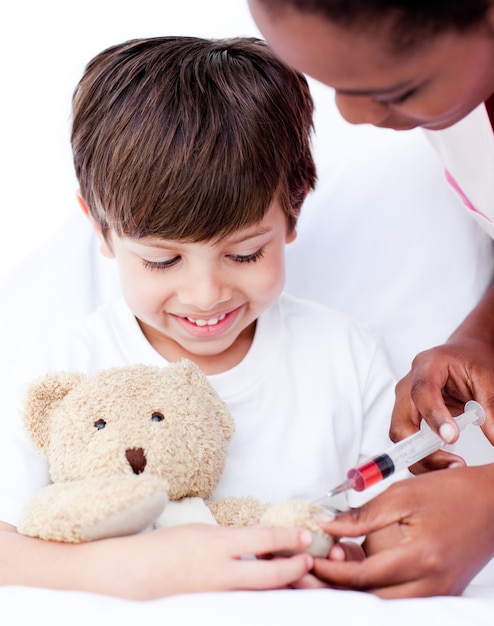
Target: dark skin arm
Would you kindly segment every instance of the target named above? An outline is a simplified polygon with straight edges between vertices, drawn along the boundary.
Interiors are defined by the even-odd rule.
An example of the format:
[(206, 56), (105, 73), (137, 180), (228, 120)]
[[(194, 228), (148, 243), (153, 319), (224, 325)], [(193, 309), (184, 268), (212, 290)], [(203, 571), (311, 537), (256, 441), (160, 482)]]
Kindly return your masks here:
[[(328, 586), (365, 590), (387, 598), (412, 597), (461, 593), (478, 571), (490, 560), (494, 553), (494, 464), (481, 467), (457, 468), (431, 473), (393, 485), (385, 492), (361, 508), (342, 514), (335, 522), (323, 524), (327, 531), (343, 537), (366, 535), (365, 550), (368, 558), (362, 561), (351, 561), (352, 555), (341, 553), (338, 561), (332, 553), (329, 559), (316, 559), (312, 573), (296, 584), (302, 588)], [(487, 414), (483, 430), (490, 442), (494, 444), (494, 289), (492, 286), (476, 308), (444, 345), (424, 352), (415, 358), (411, 372), (396, 386), (397, 397), (390, 434), (395, 442), (417, 431), (422, 415), (437, 434), (442, 425), (449, 424), (453, 427), (451, 441), (456, 441), (459, 432), (451, 416), (461, 413), (466, 402), (475, 398), (484, 408)], [(453, 462), (465, 463), (458, 457), (441, 450), (413, 468), (416, 472), (446, 467)]]
[[(396, 388), (396, 401), (392, 416), (390, 435), (393, 441), (398, 441), (418, 430), (421, 417), (450, 444), (457, 440), (459, 432), (451, 415), (460, 415), (466, 402), (473, 399), (479, 402), (486, 411), (486, 420), (481, 430), (494, 446), (494, 286), (491, 286), (481, 301), (444, 345), (422, 352), (414, 359), (410, 373), (399, 382)], [(412, 468), (415, 473), (446, 467), (453, 462), (465, 463), (458, 457), (440, 450)], [(448, 427), (451, 435), (448, 439)]]
[(296, 585), (303, 588), (326, 587), (346, 588), (367, 591), (384, 598), (422, 597), (440, 595), (459, 595), (483, 566), (494, 556), (494, 501), (493, 495), (494, 464), (484, 466), (450, 469), (431, 473), (394, 484), (386, 491), (362, 507), (342, 514), (334, 521), (321, 524), (327, 532), (346, 537), (368, 535), (365, 544), (367, 559), (360, 561), (339, 561), (316, 558), (311, 576), (306, 576)]
[[(326, 530), (342, 537), (367, 536), (365, 544), (367, 558), (362, 561), (316, 559), (312, 574), (299, 581), (298, 586), (307, 587), (326, 586), (366, 590), (385, 598), (418, 597), (461, 593), (477, 573), (494, 556), (494, 463), (483, 467), (458, 468), (431, 473), (393, 485), (385, 492), (363, 507), (343, 514), (335, 521), (324, 525)], [(486, 421), (482, 428), (489, 441), (494, 445), (494, 287), (491, 286), (481, 301), (444, 345), (423, 352), (414, 359), (411, 372), (398, 384), (390, 434), (395, 442), (417, 431), (421, 418), (425, 419), (434, 431), (451, 443), (457, 440), (459, 433), (452, 416), (461, 413), (466, 402), (474, 398), (486, 410)], [(440, 451), (411, 469), (418, 472), (447, 467), (453, 462), (465, 464), (459, 457)]]
[[(396, 401), (393, 413), (390, 434), (393, 441), (398, 441), (415, 432), (422, 416), (438, 435), (442, 425), (442, 438), (448, 443), (453, 443), (458, 439), (459, 432), (451, 416), (460, 414), (467, 400), (475, 399), (483, 406), (487, 414), (483, 430), (489, 441), (494, 445), (494, 285), (491, 286), (479, 303), (444, 345), (420, 353), (413, 361), (411, 371), (398, 384), (396, 390)], [(464, 464), (464, 460), (441, 450), (411, 469), (415, 473), (446, 467), (453, 462)], [(494, 131), (494, 94), (484, 103)]]

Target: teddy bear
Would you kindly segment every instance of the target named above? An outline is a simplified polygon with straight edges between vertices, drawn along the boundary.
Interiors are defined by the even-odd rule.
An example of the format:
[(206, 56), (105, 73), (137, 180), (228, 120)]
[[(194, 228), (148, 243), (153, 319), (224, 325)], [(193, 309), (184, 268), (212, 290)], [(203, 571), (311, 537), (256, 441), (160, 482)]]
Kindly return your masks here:
[(313, 532), (314, 541), (310, 551), (315, 554), (326, 554), (333, 539), (324, 533), (312, 516), (317, 507), (306, 501), (292, 501), (275, 505), (261, 502), (254, 497), (210, 499), (223, 471), (229, 443), (234, 433), (234, 421), (226, 405), (217, 394), (200, 368), (189, 360), (184, 359), (164, 367), (138, 364), (101, 370), (91, 375), (74, 372), (57, 372), (48, 374), (28, 387), (22, 414), (27, 432), (37, 450), (48, 460), (51, 483), (34, 495), (23, 510), (18, 528), (19, 533), (44, 539), (76, 543), (136, 533), (180, 523), (200, 522), (239, 526), (261, 523), (267, 525), (304, 525)]

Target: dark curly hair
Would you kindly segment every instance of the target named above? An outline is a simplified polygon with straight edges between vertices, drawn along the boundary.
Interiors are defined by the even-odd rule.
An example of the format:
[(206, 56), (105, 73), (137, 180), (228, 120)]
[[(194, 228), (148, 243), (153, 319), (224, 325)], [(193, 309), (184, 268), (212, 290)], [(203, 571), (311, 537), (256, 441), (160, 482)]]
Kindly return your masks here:
[(287, 8), (292, 8), (302, 13), (316, 13), (345, 28), (372, 29), (381, 24), (392, 24), (391, 43), (396, 50), (406, 50), (432, 36), (449, 30), (461, 32), (484, 26), (487, 20), (487, 13), (492, 5), (492, 0), (257, 0), (264, 8), (272, 14), (280, 13)]

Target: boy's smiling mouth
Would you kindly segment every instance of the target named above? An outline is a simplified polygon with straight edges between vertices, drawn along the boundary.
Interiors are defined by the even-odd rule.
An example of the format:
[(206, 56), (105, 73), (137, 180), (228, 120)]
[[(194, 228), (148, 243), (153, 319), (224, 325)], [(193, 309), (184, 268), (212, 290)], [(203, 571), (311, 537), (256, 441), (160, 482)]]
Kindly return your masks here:
[(200, 338), (219, 336), (228, 331), (243, 307), (239, 307), (234, 310), (206, 318), (201, 317), (174, 315), (174, 317), (181, 328), (191, 335)]
[(213, 317), (206, 319), (202, 318), (198, 318), (186, 317), (188, 321), (197, 325), (198, 326), (207, 326), (205, 325), (211, 326), (217, 324), (225, 318), (227, 314), (223, 312), (223, 314), (217, 317)]

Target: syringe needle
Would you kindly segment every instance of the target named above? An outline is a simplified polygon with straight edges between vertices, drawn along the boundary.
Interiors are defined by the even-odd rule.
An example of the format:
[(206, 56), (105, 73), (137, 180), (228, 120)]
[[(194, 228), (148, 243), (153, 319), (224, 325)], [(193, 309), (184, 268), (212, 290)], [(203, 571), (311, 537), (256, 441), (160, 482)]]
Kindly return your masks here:
[(355, 486), (354, 480), (350, 479), (346, 479), (345, 481), (328, 492), (322, 497), (314, 501), (314, 504), (325, 505), (330, 499), (351, 489)]
[[(331, 490), (316, 502), (323, 502), (351, 489), (360, 492), (422, 459), (445, 445), (439, 436), (435, 434), (424, 420), (419, 431), (395, 444), (384, 453), (368, 460), (359, 466), (349, 470), (345, 481)], [(481, 405), (474, 401), (470, 401), (465, 404), (464, 412), (455, 418), (460, 430), (469, 424), (482, 425), (485, 419), (485, 412)]]
[(326, 497), (333, 497), (337, 495), (345, 492), (353, 488), (354, 488), (355, 484), (354, 480), (348, 477), (345, 481), (328, 492)]

